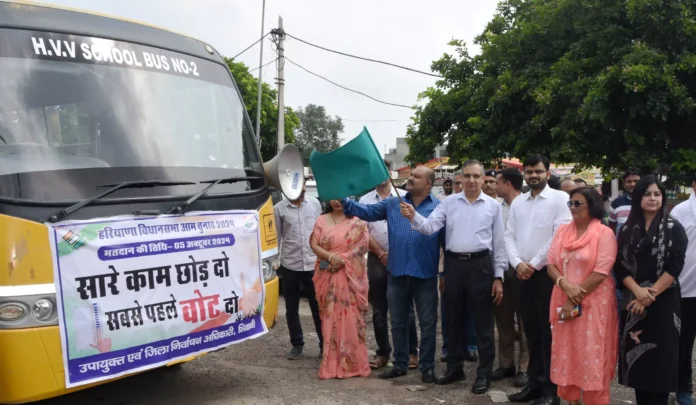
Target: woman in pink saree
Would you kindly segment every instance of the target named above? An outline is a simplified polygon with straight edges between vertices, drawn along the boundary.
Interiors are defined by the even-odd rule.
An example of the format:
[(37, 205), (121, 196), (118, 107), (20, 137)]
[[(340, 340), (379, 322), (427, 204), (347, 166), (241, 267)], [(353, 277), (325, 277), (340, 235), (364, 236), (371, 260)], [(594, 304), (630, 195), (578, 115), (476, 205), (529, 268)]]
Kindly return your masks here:
[(366, 223), (356, 217), (346, 218), (340, 201), (332, 200), (330, 212), (319, 217), (310, 238), (311, 247), (317, 256), (317, 262), (313, 279), (321, 317), (324, 346), (322, 350), (322, 360), (318, 375), (322, 379), (362, 376), (366, 377), (370, 375), (370, 368), (366, 342), (366, 324), (365, 317), (368, 310), (368, 281), (366, 267), (366, 256), (369, 240), (369, 235)]
[[(601, 197), (594, 188), (582, 187), (572, 191), (568, 202), (573, 218), (571, 223), (560, 227), (556, 232), (548, 256), (548, 274), (555, 282), (550, 305), (550, 318), (552, 330), (551, 379), (558, 387), (558, 395), (572, 405), (578, 405), (581, 399), (587, 405), (610, 405), (610, 383), (614, 376), (617, 357), (618, 335), (618, 321), (614, 279), (610, 276), (617, 254), (617, 243), (613, 231), (599, 222), (604, 216)], [(577, 305), (581, 311), (574, 311)]]

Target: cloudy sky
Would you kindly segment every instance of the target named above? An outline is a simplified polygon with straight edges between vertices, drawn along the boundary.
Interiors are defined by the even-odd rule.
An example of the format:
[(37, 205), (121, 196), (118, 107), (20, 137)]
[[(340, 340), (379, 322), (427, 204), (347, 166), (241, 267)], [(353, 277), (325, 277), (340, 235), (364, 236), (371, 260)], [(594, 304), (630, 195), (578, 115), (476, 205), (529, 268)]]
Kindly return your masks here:
[[(266, 0), (265, 32), (277, 27), (278, 17), (282, 16), (286, 32), (312, 43), (344, 52), (386, 61), (429, 72), (431, 62), (450, 50), (446, 43), (452, 38), (463, 39), (470, 43), (492, 17), (497, 0), (349, 0)], [(260, 37), (262, 0), (42, 0), (47, 3), (90, 10), (145, 22), (192, 36), (211, 44), (225, 56), (234, 56)], [(344, 140), (353, 138), (367, 125), (380, 150), (395, 147), (395, 138), (404, 136), (412, 110), (380, 104), (357, 94), (347, 92), (286, 63), (286, 104), (295, 108), (312, 103), (325, 106), (328, 114), (341, 116), (345, 123)], [(285, 48), (287, 58), (339, 84), (360, 91), (380, 100), (407, 105), (415, 105), (418, 93), (435, 83), (435, 78), (390, 67), (349, 58), (319, 50), (288, 38)], [(248, 65), (256, 67), (260, 61), (258, 44), (238, 58)], [(264, 82), (273, 83), (276, 71), (273, 62), (263, 72)], [(275, 59), (268, 38), (264, 43), (264, 64)]]

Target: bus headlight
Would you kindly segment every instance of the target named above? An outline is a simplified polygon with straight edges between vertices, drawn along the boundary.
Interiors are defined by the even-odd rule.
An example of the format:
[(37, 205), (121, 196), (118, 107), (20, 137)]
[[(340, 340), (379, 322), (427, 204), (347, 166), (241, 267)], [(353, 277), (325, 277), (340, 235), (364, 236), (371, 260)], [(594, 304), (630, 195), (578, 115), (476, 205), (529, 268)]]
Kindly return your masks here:
[(20, 319), (25, 316), (26, 312), (26, 308), (22, 305), (17, 303), (8, 303), (0, 306), (0, 320), (9, 322), (16, 321)]
[(35, 318), (41, 322), (45, 322), (49, 320), (53, 315), (55, 310), (55, 306), (53, 302), (49, 299), (42, 298), (36, 301), (32, 308), (32, 313)]
[(58, 325), (58, 316), (55, 283), (48, 283), (46, 284), (18, 285), (19, 286), (0, 286), (0, 330), (11, 329), (18, 329), (53, 326)]
[(262, 263), (262, 270), (264, 279), (264, 283), (265, 282), (272, 280), (275, 276), (275, 272), (272, 267), (271, 262), (267, 260), (263, 260)]

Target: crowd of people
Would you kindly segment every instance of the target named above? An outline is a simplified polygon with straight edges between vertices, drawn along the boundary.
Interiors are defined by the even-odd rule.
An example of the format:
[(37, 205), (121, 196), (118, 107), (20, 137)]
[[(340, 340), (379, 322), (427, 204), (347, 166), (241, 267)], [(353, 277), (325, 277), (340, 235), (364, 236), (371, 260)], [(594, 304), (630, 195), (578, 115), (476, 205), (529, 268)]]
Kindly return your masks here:
[[(292, 360), (302, 356), (304, 343), (298, 311), (300, 285), (304, 283), (320, 344), (320, 379), (369, 376), (372, 370), (386, 368), (393, 354), (392, 366), (380, 372), (380, 379), (399, 378), (417, 367), (424, 383), (446, 385), (465, 379), (464, 361), (478, 362), (471, 390), (475, 395), (488, 392), (492, 381), (510, 379), (522, 390), (508, 397), (510, 401), (548, 405), (559, 404), (561, 398), (571, 404), (603, 405), (610, 404), (610, 386), (618, 366), (618, 382), (634, 389), (637, 405), (665, 405), (673, 392), (679, 405), (692, 405), (692, 354), (696, 330), (696, 195), (668, 212), (665, 188), (658, 177), (629, 170), (623, 177), (624, 195), (614, 200), (607, 218), (601, 194), (581, 181), (563, 180), (551, 187), (550, 161), (538, 154), (525, 159), (522, 169), (486, 170), (479, 161), (468, 160), (437, 196), (432, 193), (436, 173), (424, 166), (414, 168), (404, 191), (394, 189), (388, 179), (360, 199), (332, 200), (323, 214), (317, 199), (303, 195), (296, 201), (281, 200), (275, 207), (280, 243), (280, 267), (292, 348), (287, 357)], [(441, 360), (447, 364), (443, 375), (436, 375), (436, 341), (439, 304), (443, 341)], [(366, 315), (371, 304), (376, 348), (374, 359), (368, 357)], [(498, 335), (496, 364), (495, 327)]]

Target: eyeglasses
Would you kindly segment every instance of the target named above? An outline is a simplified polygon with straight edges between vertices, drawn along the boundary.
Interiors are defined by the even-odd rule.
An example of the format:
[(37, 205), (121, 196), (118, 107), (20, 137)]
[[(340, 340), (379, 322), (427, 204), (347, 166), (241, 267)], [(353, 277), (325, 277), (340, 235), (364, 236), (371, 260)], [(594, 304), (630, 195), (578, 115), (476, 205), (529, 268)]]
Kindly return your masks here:
[(570, 208), (574, 207), (573, 206), (577, 209), (581, 207), (583, 205), (587, 203), (577, 200), (570, 200), (568, 201), (567, 202), (567, 206)]

